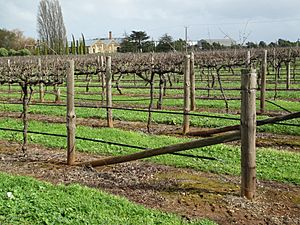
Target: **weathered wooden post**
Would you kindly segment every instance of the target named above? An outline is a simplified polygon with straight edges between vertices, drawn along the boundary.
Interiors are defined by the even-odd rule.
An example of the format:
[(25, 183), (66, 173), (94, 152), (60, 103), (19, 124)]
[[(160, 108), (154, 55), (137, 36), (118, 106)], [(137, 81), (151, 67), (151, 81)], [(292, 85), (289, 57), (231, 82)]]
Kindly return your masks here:
[(164, 74), (160, 74), (159, 79), (160, 77), (159, 84), (159, 95), (157, 103), (157, 109), (162, 109), (163, 99), (164, 93), (164, 89), (165, 85), (164, 87), (165, 82), (164, 81), (165, 77), (164, 77), (165, 75)]
[[(8, 59), (7, 62), (8, 70), (11, 71), (11, 66), (10, 59)], [(12, 92), (11, 91), (11, 84), (9, 81), (8, 86), (8, 93)]]
[[(39, 96), (40, 102), (44, 102), (44, 93), (45, 93), (44, 89), (44, 85), (41, 81), (39, 84)], [(42, 73), (41, 75), (42, 71), (41, 58), (38, 58), (38, 71), (40, 74), (40, 78), (42, 81)]]
[(241, 196), (252, 200), (255, 196), (256, 188), (256, 148), (255, 144), (256, 138), (256, 71), (253, 69), (242, 69), (241, 86), (241, 95), (242, 99), (241, 104)]
[(247, 64), (247, 68), (250, 68), (251, 66), (251, 52), (249, 51), (247, 51), (247, 56), (246, 61), (247, 59), (246, 64)]
[(289, 90), (290, 88), (290, 81), (291, 73), (290, 69), (291, 65), (291, 62), (287, 62), (286, 65), (286, 89)]
[(194, 60), (194, 54), (192, 51), (190, 61), (190, 87), (191, 107), (191, 111), (195, 111), (196, 109), (196, 102), (195, 85), (195, 77)]
[(101, 89), (101, 105), (104, 106), (105, 98), (105, 73), (101, 72), (101, 70), (104, 66), (104, 60), (103, 55), (97, 57), (97, 64), (98, 68), (100, 71), (98, 74), (99, 81)]
[[(106, 87), (105, 78), (106, 80), (105, 75), (105, 73), (102, 73), (101, 76), (102, 89), (101, 94), (102, 104), (104, 107), (105, 95), (105, 85)], [(100, 60), (100, 67), (103, 68), (104, 66), (104, 56), (101, 55)]]
[(188, 113), (190, 112), (190, 55), (186, 55), (185, 57), (184, 72), (184, 107), (183, 126), (183, 134), (187, 134), (189, 131), (189, 117)]
[(74, 62), (75, 61), (72, 60), (68, 61), (67, 78), (67, 118), (66, 116), (67, 122), (67, 164), (70, 165), (74, 164), (75, 160), (75, 140), (76, 122), (76, 118), (74, 102), (74, 93), (75, 95), (74, 86)]
[(54, 86), (55, 101), (57, 103), (59, 103), (61, 99), (61, 95), (60, 88), (56, 83)]
[(265, 103), (266, 89), (266, 85), (267, 67), (267, 50), (264, 50), (264, 57), (262, 61), (261, 72), (261, 77), (260, 94), (260, 112), (263, 113), (265, 112)]
[(107, 123), (108, 127), (112, 128), (113, 127), (113, 123), (112, 108), (111, 110), (112, 104), (112, 79), (111, 62), (111, 56), (107, 56), (106, 59), (106, 96), (107, 114)]
[[(276, 74), (276, 50), (277, 49), (273, 48), (273, 70), (275, 73)], [(277, 75), (275, 75), (275, 76), (276, 76)]]
[(290, 84), (291, 72), (291, 68), (290, 70), (291, 66), (290, 58), (291, 54), (291, 50), (289, 50), (288, 56), (288, 60), (290, 61), (286, 62), (286, 89), (289, 90), (290, 88)]

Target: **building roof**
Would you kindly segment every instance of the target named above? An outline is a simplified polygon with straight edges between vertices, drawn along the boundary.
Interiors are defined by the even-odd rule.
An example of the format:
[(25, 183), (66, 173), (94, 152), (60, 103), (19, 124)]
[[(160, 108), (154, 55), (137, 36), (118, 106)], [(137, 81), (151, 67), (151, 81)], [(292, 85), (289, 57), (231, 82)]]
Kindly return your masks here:
[(85, 40), (85, 44), (86, 46), (90, 46), (97, 42), (99, 40), (97, 39), (87, 39), (89, 40)]
[(105, 38), (100, 38), (96, 39), (91, 39), (84, 41), (86, 42), (86, 46), (90, 46), (94, 44), (98, 41), (100, 41), (106, 45), (108, 45), (113, 41), (118, 44), (122, 44), (121, 43), (123, 40), (123, 38), (115, 38), (111, 39)]
[[(85, 45), (88, 47), (94, 44), (98, 41), (100, 41), (104, 43), (105, 45), (109, 45), (112, 41), (116, 42), (117, 44), (121, 44), (121, 43), (123, 40), (123, 38), (115, 38), (111, 39), (105, 38), (95, 38), (93, 39), (89, 39), (85, 40)], [(68, 41), (69, 46), (71, 46), (72, 41)]]

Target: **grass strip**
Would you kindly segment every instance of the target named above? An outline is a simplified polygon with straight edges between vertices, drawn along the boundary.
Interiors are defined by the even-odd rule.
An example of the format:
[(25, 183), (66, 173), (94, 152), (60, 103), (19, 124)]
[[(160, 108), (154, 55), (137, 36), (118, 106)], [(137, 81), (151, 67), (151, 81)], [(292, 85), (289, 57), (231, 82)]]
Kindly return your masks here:
[[(146, 160), (162, 164), (185, 168), (190, 168), (202, 171), (212, 172), (221, 174), (240, 175), (240, 148), (235, 146), (220, 144), (216, 145), (187, 151), (185, 153), (197, 156), (211, 157), (220, 159), (219, 161), (215, 161), (193, 158), (189, 158), (173, 155), (163, 155), (150, 158)], [(257, 148), (257, 176), (259, 179), (272, 180), (300, 184), (300, 179), (299, 175), (300, 171), (300, 154), (291, 152), (279, 151), (273, 149)], [(188, 141), (191, 139), (166, 136), (149, 135), (140, 132), (126, 131), (118, 129), (100, 128), (102, 129), (83, 126), (78, 126), (75, 134), (82, 137), (103, 139), (108, 141), (150, 148), (155, 148)], [(76, 149), (83, 152), (96, 153), (102, 155), (123, 155), (139, 151), (139, 150), (108, 144), (97, 143), (79, 140), (76, 141)], [(34, 134), (29, 136), (29, 141), (49, 147), (66, 149), (66, 140), (63, 138), (52, 137)], [(66, 134), (66, 129), (65, 124), (54, 124), (35, 121), (30, 121), (29, 130), (59, 134)], [(10, 119), (0, 119), (0, 126), (18, 129), (22, 129), (22, 124), (20, 120)], [(16, 141), (22, 141), (22, 133), (6, 132), (0, 132), (0, 139)]]
[(185, 224), (210, 225), (216, 224), (208, 219), (188, 222), (175, 215), (160, 212), (156, 210), (148, 209), (138, 204), (132, 203), (124, 198), (111, 195), (101, 191), (81, 186), (77, 184), (67, 185), (53, 185), (45, 182), (37, 181), (31, 178), (18, 176), (12, 176), (4, 173), (0, 173), (0, 224), (94, 224), (156, 224), (183, 225)]
[[(207, 128), (212, 128), (228, 126), (234, 125), (238, 124), (238, 121), (232, 121), (220, 119), (214, 119), (203, 117), (190, 116), (190, 122), (191, 126)], [(148, 112), (138, 112), (119, 110), (113, 110), (113, 114), (114, 120), (129, 121), (134, 121), (147, 122), (148, 118)], [(281, 134), (300, 135), (300, 127), (295, 127), (287, 126), (272, 124), (274, 125), (265, 125), (258, 128), (258, 132), (268, 132), (272, 133)], [(53, 107), (37, 105), (33, 105), (29, 107), (29, 112), (35, 114), (55, 116), (66, 116), (66, 107)], [(174, 125), (178, 125), (182, 124), (183, 116), (179, 115), (162, 114), (156, 113), (152, 113), (152, 119), (153, 123), (165, 124)], [(78, 106), (76, 109), (76, 114), (78, 118), (95, 118), (106, 119), (106, 110), (104, 109), (80, 108)], [(16, 105), (2, 104), (0, 107), (0, 111), (5, 112), (22, 112), (22, 105)], [(202, 114), (217, 116), (223, 116), (228, 117), (239, 118), (239, 115), (224, 114), (203, 112)], [(300, 119), (294, 119), (287, 122), (289, 123), (296, 124), (300, 124)], [(267, 118), (262, 116), (258, 116), (257, 119), (262, 119)]]

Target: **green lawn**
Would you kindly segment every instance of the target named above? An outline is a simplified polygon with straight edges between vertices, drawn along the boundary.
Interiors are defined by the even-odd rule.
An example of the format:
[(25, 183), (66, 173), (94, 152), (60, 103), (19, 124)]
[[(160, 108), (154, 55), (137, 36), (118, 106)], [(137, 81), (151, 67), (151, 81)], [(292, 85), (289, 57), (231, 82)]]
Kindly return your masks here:
[[(194, 116), (190, 116), (190, 122), (191, 126), (209, 128), (221, 127), (239, 124), (239, 121), (233, 120), (227, 120), (215, 118), (211, 118)], [(136, 121), (147, 122), (148, 116), (148, 112), (136, 112), (120, 110), (113, 110), (113, 116), (115, 120), (130, 121)], [(32, 105), (29, 109), (30, 113), (37, 114), (46, 115), (61, 116), (65, 117), (66, 113), (66, 107), (55, 107)], [(276, 125), (264, 125), (266, 126), (259, 127), (257, 131), (264, 132), (270, 132), (279, 134), (283, 134), (300, 135), (300, 127), (295, 127)], [(179, 125), (182, 124), (183, 119), (183, 115), (175, 115), (167, 114), (153, 113), (152, 120), (154, 123)], [(77, 107), (76, 110), (76, 114), (78, 118), (97, 118), (106, 119), (106, 111), (102, 109), (81, 108)], [(22, 105), (14, 105), (2, 104), (0, 107), (0, 111), (7, 112), (22, 112)], [(239, 119), (239, 115), (236, 115), (213, 113), (203, 112), (203, 115), (222, 116)], [(287, 122), (294, 124), (300, 124), (300, 119), (295, 119)], [(258, 119), (263, 119), (267, 117), (258, 116)]]
[(35, 180), (31, 178), (18, 176), (12, 176), (4, 173), (0, 173), (0, 224), (6, 225), (15, 224), (68, 224), (72, 225), (77, 224), (114, 224), (118, 225), (158, 224), (181, 225), (187, 224), (212, 225), (216, 223), (206, 220), (193, 221), (189, 222), (182, 219), (178, 216), (171, 214), (163, 213), (156, 210), (148, 209), (140, 205), (132, 203), (124, 198), (111, 195), (101, 191), (77, 185), (55, 185)]

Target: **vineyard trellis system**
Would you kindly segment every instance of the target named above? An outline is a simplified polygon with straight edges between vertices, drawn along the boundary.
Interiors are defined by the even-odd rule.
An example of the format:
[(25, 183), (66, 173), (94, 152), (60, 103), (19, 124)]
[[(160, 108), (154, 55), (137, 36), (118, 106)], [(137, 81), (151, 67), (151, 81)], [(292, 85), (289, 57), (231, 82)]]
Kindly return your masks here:
[[(130, 155), (97, 161), (84, 164), (96, 166), (133, 160), (161, 154), (172, 153), (189, 149), (237, 140), (242, 138), (242, 181), (241, 194), (251, 199), (255, 197), (255, 137), (256, 125), (261, 125), (267, 123), (272, 123), (289, 119), (290, 117), (299, 118), (299, 113), (290, 114), (289, 117), (271, 118), (261, 123), (256, 124), (255, 99), (256, 84), (258, 84), (260, 92), (260, 110), (263, 114), (265, 107), (266, 78), (273, 68), (274, 76), (274, 99), (277, 98), (278, 87), (283, 65), (286, 66), (286, 90), (291, 89), (291, 77), (296, 82), (296, 73), (297, 59), (300, 55), (299, 48), (282, 48), (273, 50), (272, 54), (268, 55), (266, 50), (253, 50), (250, 54), (244, 50), (204, 52), (195, 53), (190, 55), (178, 54), (132, 54), (107, 56), (105, 61), (103, 56), (92, 55), (88, 56), (68, 56), (60, 57), (56, 56), (44, 57), (4, 58), (0, 59), (0, 85), (8, 84), (10, 92), (13, 84), (17, 84), (21, 87), (22, 95), (23, 142), (22, 149), (26, 154), (27, 144), (28, 122), (28, 108), (33, 92), (33, 86), (39, 86), (40, 102), (44, 102), (45, 86), (55, 86), (56, 101), (60, 102), (60, 85), (67, 81), (67, 146), (68, 152), (67, 161), (69, 165), (75, 164), (75, 129), (76, 125), (74, 81), (74, 76), (86, 76), (86, 91), (90, 89), (93, 76), (97, 76), (101, 90), (102, 107), (106, 108), (107, 114), (107, 127), (113, 127), (113, 120), (112, 109), (119, 109), (112, 106), (112, 79), (116, 82), (115, 88), (122, 94), (120, 83), (123, 77), (131, 73), (143, 80), (149, 88), (150, 100), (148, 107), (148, 119), (147, 128), (150, 133), (151, 116), (153, 111), (155, 79), (159, 77), (159, 94), (157, 108), (162, 110), (162, 103), (167, 87), (167, 81), (171, 90), (173, 84), (171, 75), (177, 74), (183, 77), (184, 102), (183, 111), (183, 134), (189, 134), (189, 116), (196, 108), (196, 96), (195, 73), (196, 67), (200, 72), (200, 80), (207, 82), (207, 86), (208, 98), (217, 81), (227, 112), (229, 108), (222, 75), (222, 70), (226, 70), (236, 77), (238, 68), (245, 67), (249, 69), (243, 70), (241, 76), (242, 86), (241, 90), (242, 96), (241, 126), (232, 126), (228, 128), (223, 128), (223, 131), (236, 130), (241, 127), (241, 131), (201, 140), (155, 149), (148, 150)], [(207, 70), (207, 80), (203, 78), (204, 70)], [(256, 72), (253, 68), (259, 68), (258, 78), (256, 78)], [(173, 76), (173, 80), (179, 82), (179, 78)], [(106, 106), (103, 105), (106, 99)], [(4, 130), (8, 128), (0, 128)]]

